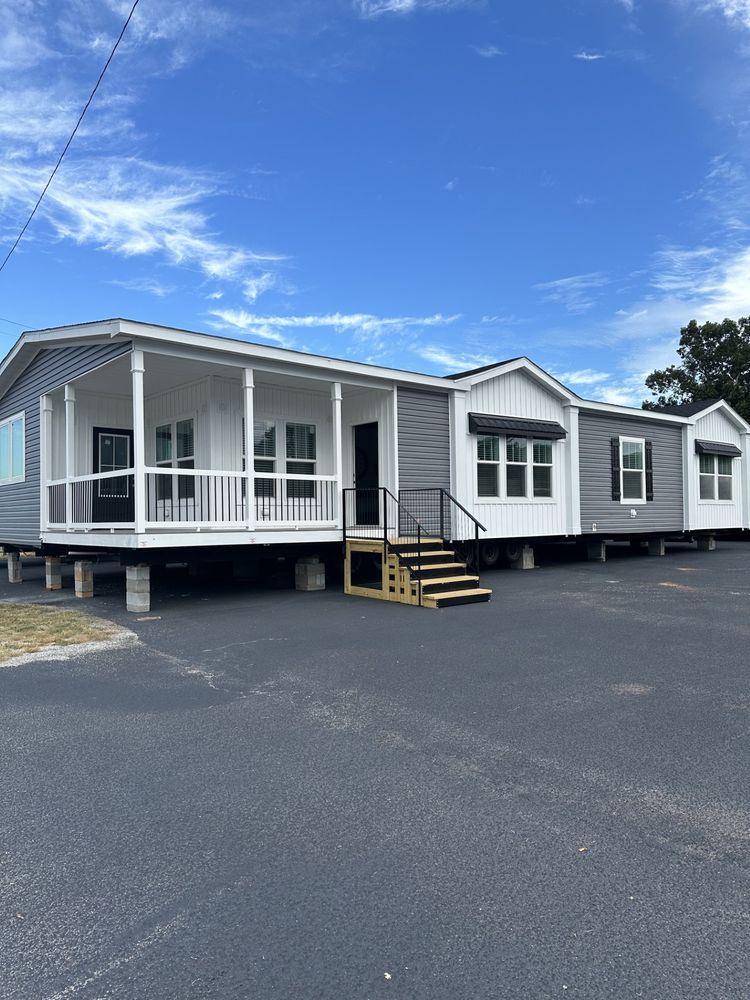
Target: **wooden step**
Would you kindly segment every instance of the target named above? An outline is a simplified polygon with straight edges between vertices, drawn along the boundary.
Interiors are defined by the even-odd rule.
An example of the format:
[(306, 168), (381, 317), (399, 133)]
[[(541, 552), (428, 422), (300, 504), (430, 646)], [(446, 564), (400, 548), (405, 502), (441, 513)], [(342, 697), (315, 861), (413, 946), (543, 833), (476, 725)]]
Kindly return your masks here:
[(423, 565), (421, 569), (407, 567), (413, 580), (423, 580), (449, 576), (461, 576), (465, 575), (466, 567), (466, 563), (450, 562), (443, 563)]
[(475, 588), (479, 582), (479, 576), (463, 575), (458, 576), (446, 576), (422, 581), (422, 590), (423, 594), (432, 593), (437, 590), (451, 591)]
[(477, 588), (464, 590), (447, 591), (436, 594), (423, 594), (423, 607), (440, 608), (464, 604), (485, 602), (490, 600), (492, 590), (484, 588)]
[(455, 554), (451, 552), (440, 552), (439, 551), (424, 553), (396, 553), (398, 560), (408, 567), (416, 567), (418, 563), (423, 567), (427, 567), (437, 565), (447, 565), (455, 562)]
[(422, 558), (432, 558), (436, 557), (447, 558), (454, 558), (456, 553), (451, 550), (446, 549), (441, 545), (435, 547), (401, 546), (391, 546), (391, 551), (400, 558), (409, 559), (415, 559), (418, 555)]

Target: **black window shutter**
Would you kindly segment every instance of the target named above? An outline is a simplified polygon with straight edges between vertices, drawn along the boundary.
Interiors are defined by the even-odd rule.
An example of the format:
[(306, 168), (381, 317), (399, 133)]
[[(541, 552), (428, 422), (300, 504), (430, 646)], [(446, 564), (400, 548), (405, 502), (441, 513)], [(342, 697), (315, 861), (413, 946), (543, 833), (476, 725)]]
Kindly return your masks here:
[(611, 442), (611, 478), (612, 500), (616, 501), (620, 501), (621, 497), (620, 470), (620, 439), (612, 437)]
[(646, 501), (653, 501), (654, 497), (653, 482), (653, 443), (649, 440), (645, 440), (645, 469)]

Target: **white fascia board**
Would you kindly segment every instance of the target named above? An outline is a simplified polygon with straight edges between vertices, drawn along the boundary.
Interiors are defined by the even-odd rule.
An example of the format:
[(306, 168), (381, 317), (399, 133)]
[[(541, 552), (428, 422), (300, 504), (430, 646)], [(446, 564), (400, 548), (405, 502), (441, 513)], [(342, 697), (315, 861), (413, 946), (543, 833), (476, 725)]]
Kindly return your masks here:
[(71, 346), (77, 343), (85, 344), (97, 339), (105, 342), (119, 334), (119, 321), (103, 321), (90, 324), (82, 324), (50, 329), (24, 331), (0, 364), (0, 397), (23, 372), (43, 347), (51, 345)]
[(746, 421), (724, 400), (720, 400), (689, 418), (692, 424), (696, 424), (699, 420), (707, 415), (717, 411), (722, 411), (729, 421), (735, 425), (741, 432), (750, 432), (750, 424)]
[(671, 414), (666, 414), (654, 411), (620, 405), (581, 399), (578, 405), (581, 410), (598, 411), (604, 414), (619, 415), (632, 418), (640, 418), (659, 422), (683, 425), (691, 422), (692, 418)]
[(578, 402), (579, 397), (543, 369), (528, 358), (522, 357), (509, 362), (499, 364), (489, 370), (452, 381), (455, 386), (470, 388), (487, 380), (494, 378), (519, 370), (525, 371), (554, 395), (567, 402)]
[(165, 346), (172, 345), (212, 352), (227, 357), (226, 363), (233, 363), (230, 358), (240, 358), (245, 365), (263, 367), (264, 363), (279, 364), (316, 373), (316, 377), (336, 381), (347, 375), (356, 376), (391, 384), (414, 385), (451, 391), (457, 388), (453, 381), (442, 377), (425, 375), (358, 362), (353, 362), (241, 341), (225, 337), (191, 332), (122, 320), (119, 325), (119, 332), (127, 337), (138, 338), (146, 348), (146, 341), (157, 342)]

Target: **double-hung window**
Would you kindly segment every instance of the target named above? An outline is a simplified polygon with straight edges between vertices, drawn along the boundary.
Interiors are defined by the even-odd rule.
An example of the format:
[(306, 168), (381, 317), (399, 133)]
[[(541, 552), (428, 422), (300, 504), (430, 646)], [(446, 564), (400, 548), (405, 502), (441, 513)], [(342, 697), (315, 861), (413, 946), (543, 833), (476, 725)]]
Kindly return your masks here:
[[(292, 474), (315, 475), (316, 461), (316, 428), (314, 424), (297, 423), (287, 422), (286, 427), (286, 472)], [(315, 497), (315, 482), (307, 480), (288, 480), (287, 497), (294, 498), (310, 499)]]
[(699, 459), (699, 495), (701, 500), (710, 500), (731, 501), (733, 497), (733, 488), (732, 481), (733, 471), (732, 458), (724, 455), (708, 454), (700, 454)]
[(645, 471), (645, 441), (641, 439), (624, 438), (620, 439), (621, 495), (622, 502), (645, 502), (646, 498)]
[[(499, 434), (485, 433), (477, 436), (477, 496), (482, 497), (504, 497), (508, 499), (550, 499), (552, 495), (553, 444), (551, 440), (509, 436), (501, 438)], [(501, 454), (504, 449), (504, 478), (501, 474)]]
[(0, 422), (0, 485), (25, 481), (25, 414), (21, 413)]
[[(161, 468), (195, 469), (195, 438), (193, 417), (156, 426), (156, 467)], [(195, 496), (195, 479), (191, 476), (179, 476), (177, 484), (178, 500), (192, 500)], [(156, 500), (171, 500), (173, 495), (172, 476), (158, 475), (156, 479)]]
[(552, 490), (553, 443), (549, 440), (533, 440), (532, 444), (533, 450), (533, 493), (535, 498), (552, 498)]
[(257, 478), (257, 473), (275, 473), (277, 452), (276, 447), (276, 425), (274, 421), (264, 420), (255, 420), (254, 425), (254, 470), (256, 474), (255, 483), (255, 496), (261, 498), (274, 498), (276, 494), (276, 481), (273, 479)]
[(477, 453), (478, 457), (477, 470), (477, 492), (479, 497), (499, 497), (500, 473), (500, 439), (498, 434), (479, 434), (477, 441)]

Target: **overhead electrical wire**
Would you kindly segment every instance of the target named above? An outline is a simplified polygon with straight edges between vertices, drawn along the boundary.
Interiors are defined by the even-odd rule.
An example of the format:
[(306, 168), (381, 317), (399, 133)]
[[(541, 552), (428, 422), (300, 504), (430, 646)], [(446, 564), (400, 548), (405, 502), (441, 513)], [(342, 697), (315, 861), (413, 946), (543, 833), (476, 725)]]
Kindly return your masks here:
[(56, 174), (88, 110), (124, 36), (140, 0), (135, 0), (118, 37), (70, 136), (67, 141), (42, 191), (18, 236), (0, 265), (1, 274), (20, 242), (34, 217)]

